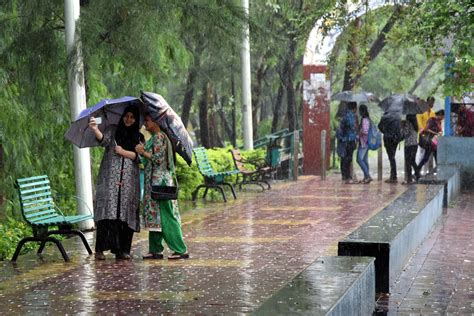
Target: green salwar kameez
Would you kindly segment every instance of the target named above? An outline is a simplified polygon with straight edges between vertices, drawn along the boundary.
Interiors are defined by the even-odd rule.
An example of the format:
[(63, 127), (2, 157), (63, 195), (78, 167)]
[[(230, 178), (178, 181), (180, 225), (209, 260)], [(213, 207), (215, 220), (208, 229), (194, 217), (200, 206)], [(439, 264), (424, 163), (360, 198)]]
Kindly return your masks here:
[(149, 252), (152, 254), (158, 254), (164, 251), (163, 240), (173, 252), (179, 254), (183, 254), (187, 253), (187, 248), (183, 239), (178, 204), (176, 200), (162, 201), (156, 201), (151, 198), (151, 184), (169, 185), (173, 185), (175, 180), (174, 178), (175, 170), (173, 160), (171, 143), (164, 133), (160, 132), (152, 136), (145, 144), (145, 150), (153, 153), (151, 159), (143, 159), (145, 170), (144, 214), (144, 225), (149, 231)]

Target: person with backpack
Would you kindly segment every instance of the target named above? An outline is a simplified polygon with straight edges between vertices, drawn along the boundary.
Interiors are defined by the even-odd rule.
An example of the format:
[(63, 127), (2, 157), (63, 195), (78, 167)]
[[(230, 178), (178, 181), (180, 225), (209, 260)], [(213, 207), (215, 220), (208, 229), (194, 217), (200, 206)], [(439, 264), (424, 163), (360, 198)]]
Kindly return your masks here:
[(364, 180), (363, 178), (362, 183), (367, 184), (372, 181), (369, 170), (368, 157), (369, 145), (368, 147), (369, 131), (370, 127), (372, 123), (371, 122), (367, 106), (364, 104), (359, 105), (359, 114), (361, 118), (359, 126), (359, 137), (357, 153), (357, 162), (362, 170), (364, 175)]
[(353, 102), (348, 102), (347, 108), (336, 133), (338, 140), (339, 146), (338, 152), (341, 158), (341, 172), (343, 181), (347, 184), (357, 183), (352, 179), (351, 170), (351, 166), (353, 157), (353, 153), (357, 146), (356, 142), (357, 140), (357, 120), (356, 115), (357, 107), (357, 103)]
[(416, 156), (418, 148), (418, 124), (416, 114), (410, 114), (406, 116), (406, 120), (402, 122), (402, 135), (405, 140), (404, 145), (404, 157), (405, 165), (406, 181), (401, 184), (412, 184), (416, 182), (413, 178), (413, 171), (416, 179), (420, 177), (416, 162)]
[(397, 170), (395, 156), (397, 147), (399, 143), (402, 139), (401, 130), (401, 121), (400, 114), (396, 112), (385, 112), (382, 117), (380, 122), (378, 126), (379, 130), (383, 133), (383, 140), (388, 158), (390, 163), (390, 178), (384, 182), (391, 183), (397, 183)]

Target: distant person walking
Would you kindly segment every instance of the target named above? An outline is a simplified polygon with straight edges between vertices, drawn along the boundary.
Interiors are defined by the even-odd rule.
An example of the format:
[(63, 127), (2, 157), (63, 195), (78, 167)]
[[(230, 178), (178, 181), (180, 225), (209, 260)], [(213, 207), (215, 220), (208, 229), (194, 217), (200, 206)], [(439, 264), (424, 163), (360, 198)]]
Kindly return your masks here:
[(384, 182), (391, 183), (398, 183), (397, 174), (397, 169), (395, 157), (397, 147), (399, 143), (402, 139), (401, 128), (401, 121), (400, 114), (392, 112), (387, 112), (383, 114), (378, 126), (379, 130), (383, 133), (383, 140), (386, 151), (390, 164), (390, 178)]
[(369, 149), (368, 144), (368, 136), (371, 123), (372, 125), (367, 107), (364, 103), (359, 106), (359, 113), (361, 120), (359, 126), (359, 137), (357, 153), (357, 162), (362, 170), (364, 175), (362, 182), (367, 184), (372, 181), (369, 170), (368, 157), (368, 153)]
[(338, 153), (341, 158), (341, 169), (342, 179), (345, 183), (349, 184), (356, 183), (352, 178), (351, 171), (351, 166), (353, 158), (353, 153), (357, 146), (357, 120), (356, 115), (357, 107), (357, 103), (353, 102), (349, 102), (346, 110), (342, 118), (336, 134), (338, 141)]
[(435, 117), (430, 118), (425, 128), (420, 137), (420, 144), (425, 150), (424, 154), (422, 159), (418, 165), (416, 171), (419, 177), (421, 169), (425, 163), (429, 160), (430, 155), (433, 154), (433, 155), (437, 164), (437, 149), (438, 137), (442, 135), (442, 122), (444, 118), (445, 114), (444, 110), (440, 110), (435, 113)]
[(418, 148), (418, 125), (416, 115), (411, 114), (406, 116), (406, 120), (402, 122), (402, 135), (405, 140), (404, 145), (404, 156), (406, 181), (401, 184), (410, 184), (415, 183), (413, 176), (417, 179), (420, 177), (418, 171), (416, 161), (416, 155)]
[(149, 231), (149, 253), (143, 256), (143, 259), (163, 259), (163, 240), (173, 252), (167, 259), (184, 259), (189, 258), (186, 245), (183, 239), (181, 227), (181, 222), (177, 200), (154, 200), (151, 196), (151, 191), (152, 185), (172, 186), (174, 182), (175, 168), (173, 154), (173, 149), (170, 141), (164, 132), (162, 132), (158, 124), (154, 121), (150, 115), (145, 115), (145, 127), (152, 135), (145, 145), (140, 144), (136, 146), (136, 150), (143, 158), (142, 160), (145, 167), (145, 190), (143, 202), (144, 208), (144, 225)]
[(123, 112), (118, 125), (111, 125), (102, 133), (99, 129), (95, 118), (91, 117), (89, 124), (101, 146), (106, 147), (100, 166), (96, 187), (96, 198), (94, 208), (94, 214), (97, 230), (96, 235), (95, 256), (96, 260), (105, 260), (104, 251), (111, 250), (115, 255), (117, 259), (130, 259), (131, 244), (134, 232), (138, 232), (140, 228), (139, 221), (140, 186), (139, 179), (138, 155), (135, 151), (135, 147), (143, 137), (139, 130), (139, 111), (137, 106), (128, 106)]

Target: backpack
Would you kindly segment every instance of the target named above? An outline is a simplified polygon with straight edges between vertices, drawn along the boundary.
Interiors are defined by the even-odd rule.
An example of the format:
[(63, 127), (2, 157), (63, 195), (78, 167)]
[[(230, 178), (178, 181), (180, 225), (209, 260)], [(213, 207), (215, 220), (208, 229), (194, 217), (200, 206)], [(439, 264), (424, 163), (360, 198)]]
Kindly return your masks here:
[(370, 120), (370, 125), (368, 133), (368, 148), (371, 150), (377, 150), (380, 148), (382, 141), (382, 136), (376, 125), (371, 121)]

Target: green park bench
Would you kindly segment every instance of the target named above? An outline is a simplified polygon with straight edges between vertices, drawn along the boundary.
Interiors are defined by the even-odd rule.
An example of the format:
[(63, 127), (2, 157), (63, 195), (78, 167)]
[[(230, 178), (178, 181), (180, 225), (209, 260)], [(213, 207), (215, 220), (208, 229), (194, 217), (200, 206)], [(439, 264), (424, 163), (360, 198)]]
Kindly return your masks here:
[(258, 139), (253, 142), (253, 148), (256, 149), (267, 146), (272, 144), (272, 142), (278, 139), (279, 139), (288, 133), (289, 133), (289, 129), (285, 128), (274, 133), (269, 134), (263, 137)]
[(230, 188), (235, 200), (237, 197), (233, 185), (225, 181), (225, 177), (240, 173), (240, 170), (233, 170), (216, 172), (212, 167), (209, 160), (206, 150), (204, 147), (193, 148), (193, 152), (197, 165), (199, 171), (204, 178), (204, 183), (200, 185), (193, 191), (192, 196), (192, 200), (195, 201), (197, 197), (198, 192), (201, 188), (205, 188), (203, 198), (205, 198), (209, 189), (216, 189), (220, 191), (222, 195), (225, 202), (227, 201), (223, 186), (227, 186)]
[[(87, 220), (93, 219), (93, 213), (81, 215), (65, 216), (55, 204), (52, 195), (50, 183), (47, 175), (33, 177), (17, 179), (15, 186), (18, 191), (21, 208), (21, 212), (25, 221), (32, 227), (33, 236), (26, 237), (19, 241), (15, 252), (11, 260), (15, 263), (24, 243), (32, 241), (41, 243), (37, 253), (41, 254), (44, 249), (46, 242), (52, 242), (56, 244), (60, 251), (65, 261), (69, 261), (69, 258), (60, 241), (50, 235), (78, 235), (84, 244), (89, 254), (93, 253), (83, 233), (78, 230), (72, 228), (74, 224)], [(59, 229), (48, 230), (52, 227)]]

